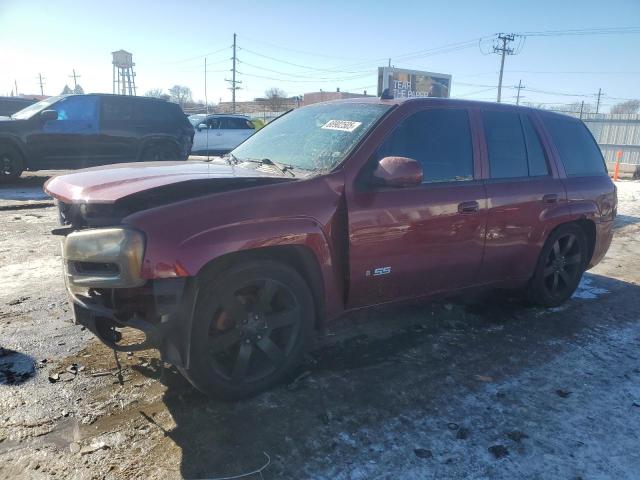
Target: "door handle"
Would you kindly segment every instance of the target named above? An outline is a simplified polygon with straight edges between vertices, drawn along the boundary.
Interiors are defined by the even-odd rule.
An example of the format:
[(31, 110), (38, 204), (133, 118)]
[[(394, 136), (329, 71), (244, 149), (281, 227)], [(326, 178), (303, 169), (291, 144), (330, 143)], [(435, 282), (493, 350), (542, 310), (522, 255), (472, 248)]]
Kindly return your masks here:
[(476, 201), (466, 201), (468, 202), (463, 202), (458, 205), (458, 209), (459, 213), (466, 214), (475, 213), (479, 211), (479, 203)]
[(553, 204), (558, 203), (559, 199), (559, 198), (558, 194), (545, 194), (542, 199), (544, 204)]

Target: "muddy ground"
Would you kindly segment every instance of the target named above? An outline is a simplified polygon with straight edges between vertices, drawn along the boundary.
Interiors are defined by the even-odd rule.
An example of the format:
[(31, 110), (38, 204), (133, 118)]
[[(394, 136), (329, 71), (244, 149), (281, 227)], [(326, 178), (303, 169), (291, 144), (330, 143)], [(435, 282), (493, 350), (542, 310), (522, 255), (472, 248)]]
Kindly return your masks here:
[(28, 176), (17, 185), (0, 187), (0, 423), (0, 478), (123, 478), (127, 479), (218, 478), (247, 474), (246, 479), (355, 479), (498, 478), (633, 479), (640, 473), (640, 209), (640, 182), (620, 182), (621, 199), (614, 243), (605, 261), (586, 275), (573, 300), (558, 309), (532, 308), (516, 296), (497, 293), (470, 303), (439, 303), (382, 309), (350, 315), (329, 328), (293, 381), (250, 400), (234, 403), (210, 401), (192, 389), (172, 368), (163, 369), (153, 351), (119, 356), (123, 369), (119, 378), (113, 353), (71, 322), (61, 277), (58, 240), (48, 233), (57, 222), (53, 203), (40, 193), (46, 172)]

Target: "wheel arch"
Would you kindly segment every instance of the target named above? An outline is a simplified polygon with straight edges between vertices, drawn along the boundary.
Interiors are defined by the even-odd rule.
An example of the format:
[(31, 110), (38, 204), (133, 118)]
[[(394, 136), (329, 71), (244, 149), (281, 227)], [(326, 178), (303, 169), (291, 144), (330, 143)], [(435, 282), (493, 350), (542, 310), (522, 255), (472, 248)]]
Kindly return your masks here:
[(215, 278), (236, 264), (258, 260), (271, 260), (288, 265), (296, 270), (305, 280), (311, 292), (314, 303), (316, 323), (316, 329), (322, 329), (326, 315), (325, 289), (321, 267), (314, 253), (309, 247), (302, 245), (277, 245), (226, 253), (205, 263), (196, 275), (200, 278), (204, 277)]
[(587, 253), (586, 264), (589, 264), (595, 248), (596, 234), (596, 229), (595, 222), (590, 218), (584, 215), (575, 218), (569, 219), (558, 223), (546, 233), (543, 245), (545, 244), (555, 231), (567, 225), (577, 225), (583, 232), (587, 241), (588, 250)]
[(27, 152), (26, 145), (17, 137), (13, 135), (5, 134), (0, 134), (0, 144), (4, 144), (9, 145), (17, 149), (22, 156), (23, 161), (25, 170), (31, 167), (28, 153)]
[(145, 150), (152, 146), (161, 145), (166, 145), (168, 144), (175, 147), (179, 149), (181, 148), (179, 141), (174, 137), (170, 135), (151, 135), (143, 138), (138, 149), (138, 152), (137, 156), (138, 160), (141, 160), (144, 154)]

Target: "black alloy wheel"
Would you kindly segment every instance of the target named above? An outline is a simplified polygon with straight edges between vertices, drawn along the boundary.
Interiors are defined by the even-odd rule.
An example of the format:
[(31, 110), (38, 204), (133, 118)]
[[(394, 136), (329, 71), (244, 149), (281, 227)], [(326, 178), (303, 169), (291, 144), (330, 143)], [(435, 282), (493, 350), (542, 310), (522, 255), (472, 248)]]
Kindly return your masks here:
[(577, 224), (567, 224), (559, 227), (551, 234), (541, 252), (535, 274), (531, 283), (531, 296), (535, 302), (548, 307), (558, 306), (570, 298), (576, 289), (585, 270), (587, 261), (587, 243), (585, 233)]
[(291, 290), (285, 285), (269, 278), (261, 279), (256, 278), (248, 281), (234, 291), (227, 291), (222, 301), (222, 307), (212, 320), (209, 332), (209, 340), (211, 360), (216, 371), (224, 378), (239, 383), (256, 381), (262, 379), (276, 371), (290, 353), (300, 332), (300, 306)]
[(252, 395), (275, 384), (292, 371), (302, 358), (313, 332), (314, 318), (313, 300), (306, 282), (295, 270), (283, 264), (266, 260), (252, 262), (234, 267), (212, 281), (205, 281), (201, 291), (203, 296), (198, 302), (192, 340), (191, 367), (182, 373), (199, 389), (210, 396), (226, 398), (239, 398)]
[(169, 161), (180, 160), (180, 156), (177, 148), (171, 145), (166, 145), (160, 144), (158, 145), (153, 145), (145, 149), (141, 159), (144, 161)]
[(582, 265), (582, 256), (579, 243), (573, 233), (568, 233), (556, 239), (547, 256), (544, 272), (543, 271), (545, 285), (550, 296), (560, 296), (564, 294), (567, 289), (571, 289), (575, 281), (575, 278), (579, 278), (582, 273), (581, 269)]

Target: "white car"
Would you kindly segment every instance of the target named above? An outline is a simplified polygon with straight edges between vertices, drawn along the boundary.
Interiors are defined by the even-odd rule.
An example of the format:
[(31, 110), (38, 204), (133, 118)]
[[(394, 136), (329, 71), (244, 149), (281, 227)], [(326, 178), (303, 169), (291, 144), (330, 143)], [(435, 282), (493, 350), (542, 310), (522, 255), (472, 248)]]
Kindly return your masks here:
[(255, 126), (248, 117), (240, 115), (236, 115), (215, 114), (199, 119), (199, 123), (194, 125), (195, 132), (191, 154), (213, 154), (226, 153), (232, 150), (255, 132)]

